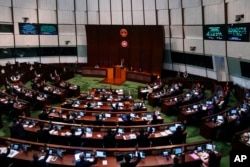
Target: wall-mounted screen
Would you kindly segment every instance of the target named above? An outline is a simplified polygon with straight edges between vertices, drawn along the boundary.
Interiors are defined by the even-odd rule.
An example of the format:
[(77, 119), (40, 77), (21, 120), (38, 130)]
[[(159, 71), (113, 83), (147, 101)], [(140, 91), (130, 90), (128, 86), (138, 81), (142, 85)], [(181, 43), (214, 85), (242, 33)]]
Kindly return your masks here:
[(250, 73), (249, 69), (250, 63), (248, 62), (246, 62), (240, 61), (240, 63), (241, 75), (244, 77), (250, 78)]
[(58, 33), (58, 29), (56, 24), (41, 24), (40, 23), (39, 28), (40, 33), (38, 34), (43, 35), (57, 35)]
[(248, 42), (249, 40), (249, 28), (250, 24), (231, 24), (227, 26), (227, 40), (230, 41), (239, 41)]
[(25, 23), (19, 23), (19, 33), (23, 35), (38, 35), (39, 33), (37, 24)]
[(203, 38), (206, 40), (226, 40), (226, 25), (204, 25), (203, 28)]
[(13, 33), (14, 31), (13, 25), (11, 24), (0, 24), (0, 32), (3, 33)]

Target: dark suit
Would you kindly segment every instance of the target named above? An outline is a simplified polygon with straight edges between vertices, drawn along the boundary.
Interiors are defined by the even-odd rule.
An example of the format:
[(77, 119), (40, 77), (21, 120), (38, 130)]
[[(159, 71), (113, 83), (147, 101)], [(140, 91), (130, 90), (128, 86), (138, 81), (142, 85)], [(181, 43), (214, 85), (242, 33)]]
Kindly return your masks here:
[(7, 167), (10, 163), (10, 159), (7, 157), (10, 152), (10, 149), (8, 148), (6, 153), (0, 153), (0, 158), (1, 166), (3, 167)]
[(43, 159), (33, 159), (31, 162), (31, 167), (48, 167), (48, 163), (47, 165), (46, 160), (48, 158), (49, 154), (47, 153)]
[(95, 157), (93, 162), (87, 160), (81, 159), (81, 160), (76, 162), (75, 167), (90, 167), (95, 164), (96, 164), (98, 159), (99, 158)]
[(110, 130), (109, 129), (107, 133), (104, 137), (103, 135), (103, 144), (105, 148), (111, 148), (116, 146), (116, 141), (115, 137), (118, 131), (118, 127), (115, 132), (113, 132)]
[(11, 135), (11, 138), (24, 139), (25, 139), (25, 130), (22, 125), (20, 121), (20, 123), (16, 122), (18, 123), (14, 123), (9, 127)]
[(51, 135), (50, 135), (49, 131), (52, 130), (53, 126), (51, 125), (49, 129), (44, 129), (44, 128), (37, 130), (37, 132), (36, 133), (38, 142), (47, 143), (49, 143), (51, 139)]
[(136, 167), (138, 163), (139, 163), (141, 159), (140, 154), (138, 154), (138, 156), (135, 161), (126, 161), (121, 163), (120, 166), (123, 167)]

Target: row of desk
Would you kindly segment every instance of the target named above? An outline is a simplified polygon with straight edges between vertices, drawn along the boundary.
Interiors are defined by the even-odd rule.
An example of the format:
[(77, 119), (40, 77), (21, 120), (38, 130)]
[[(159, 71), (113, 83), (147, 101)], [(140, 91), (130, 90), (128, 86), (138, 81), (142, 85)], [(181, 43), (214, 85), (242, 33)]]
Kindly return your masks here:
[[(12, 151), (12, 155), (9, 156), (12, 161), (20, 164), (27, 165), (32, 159), (33, 153), (39, 153), (40, 156), (44, 154), (44, 150), (51, 149), (59, 149), (63, 151), (63, 154), (60, 158), (56, 153), (48, 156), (47, 163), (51, 165), (70, 166), (75, 166), (75, 154), (82, 152), (90, 152), (94, 149), (98, 151), (103, 151), (106, 153), (106, 157), (100, 158), (95, 166), (94, 164), (93, 167), (106, 166), (110, 166), (119, 167), (120, 165), (116, 158), (119, 155), (123, 155), (135, 152), (135, 148), (120, 148), (118, 151), (116, 148), (93, 148), (75, 147), (58, 145), (50, 144), (46, 144), (21, 140), (14, 139), (2, 137), (0, 137), (1, 148), (12, 146), (15, 144), (24, 145), (28, 146), (28, 149), (24, 150), (20, 147), (18, 150)], [(207, 145), (211, 145), (210, 139), (205, 141), (187, 144), (175, 145), (157, 147), (141, 148), (138, 150), (144, 152), (146, 156), (139, 162), (138, 167), (143, 166), (165, 166), (173, 164), (173, 159), (174, 153), (177, 148), (181, 149), (185, 162), (185, 167), (198, 166), (201, 162), (201, 157), (199, 157), (204, 155), (197, 152), (197, 147), (201, 147), (205, 154), (206, 150)], [(222, 155), (216, 151), (217, 158), (220, 159)], [(167, 152), (170, 154), (167, 157), (163, 156), (163, 152)], [(51, 158), (55, 156), (57, 158)]]

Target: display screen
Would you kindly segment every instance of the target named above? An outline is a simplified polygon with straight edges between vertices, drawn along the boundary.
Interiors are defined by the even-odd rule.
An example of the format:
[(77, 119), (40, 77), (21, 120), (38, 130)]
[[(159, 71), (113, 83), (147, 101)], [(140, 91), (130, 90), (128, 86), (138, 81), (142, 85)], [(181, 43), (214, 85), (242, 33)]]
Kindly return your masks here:
[(40, 24), (39, 27), (40, 33), (38, 34), (43, 35), (57, 35), (58, 33), (58, 29), (56, 24)]
[(203, 38), (206, 40), (226, 40), (226, 25), (204, 25), (203, 28)]
[(250, 72), (249, 68), (250, 64), (249, 62), (246, 62), (240, 61), (240, 63), (241, 75), (244, 77), (250, 78)]
[(228, 25), (227, 30), (227, 40), (230, 41), (241, 41), (248, 42), (249, 40), (249, 28), (250, 24), (230, 24), (232, 25)]
[(38, 28), (37, 24), (23, 23), (19, 23), (19, 33), (25, 35), (37, 35), (39, 34), (38, 29)]

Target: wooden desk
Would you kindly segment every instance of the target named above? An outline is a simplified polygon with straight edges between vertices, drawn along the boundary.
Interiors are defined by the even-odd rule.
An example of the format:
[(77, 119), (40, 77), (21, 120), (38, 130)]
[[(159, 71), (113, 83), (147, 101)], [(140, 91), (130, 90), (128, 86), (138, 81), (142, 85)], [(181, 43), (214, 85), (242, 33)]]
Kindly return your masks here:
[(150, 83), (151, 81), (152, 75), (148, 73), (142, 72), (131, 71), (127, 71), (126, 74), (126, 80), (138, 82), (145, 83)]
[[(96, 148), (74, 147), (60, 145), (48, 144), (44, 148), (44, 143), (32, 142), (27, 141), (8, 138), (4, 137), (0, 137), (0, 141), (1, 147), (7, 147), (9, 143), (16, 144), (16, 143), (28, 145), (30, 146), (28, 150), (24, 152), (21, 148), (18, 153), (18, 154), (11, 158), (13, 160), (22, 166), (28, 165), (32, 159), (33, 153), (37, 152), (42, 155), (44, 155), (41, 150), (48, 148), (53, 149), (60, 149), (65, 150), (61, 159), (55, 154), (51, 155), (58, 158), (54, 161), (48, 161), (48, 165), (53, 165), (67, 167), (73, 167), (75, 162), (74, 155), (76, 152), (74, 151), (81, 152), (90, 151), (90, 152), (94, 149), (106, 152), (107, 156), (106, 158), (99, 158), (98, 163), (92, 167), (102, 167), (103, 160), (106, 160), (108, 166), (116, 167), (120, 167), (120, 164), (116, 160), (116, 155), (124, 155), (128, 153), (134, 153), (136, 148), (120, 148), (118, 151), (117, 148)], [(139, 148), (139, 150), (146, 153), (146, 158), (141, 160), (137, 166), (140, 167), (145, 166), (152, 166), (156, 167), (165, 166), (173, 164), (173, 160), (171, 156), (167, 159), (163, 157), (162, 152), (168, 150), (172, 154), (175, 148), (185, 148), (184, 156), (185, 162), (185, 167), (189, 167), (198, 166), (201, 161), (199, 155), (194, 158), (190, 155), (193, 153), (197, 146), (205, 147), (206, 144), (211, 143), (210, 139), (205, 141), (186, 144), (165, 146), (157, 147)], [(222, 155), (221, 153), (216, 153), (217, 157), (220, 159)]]

